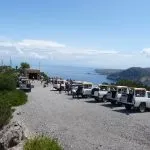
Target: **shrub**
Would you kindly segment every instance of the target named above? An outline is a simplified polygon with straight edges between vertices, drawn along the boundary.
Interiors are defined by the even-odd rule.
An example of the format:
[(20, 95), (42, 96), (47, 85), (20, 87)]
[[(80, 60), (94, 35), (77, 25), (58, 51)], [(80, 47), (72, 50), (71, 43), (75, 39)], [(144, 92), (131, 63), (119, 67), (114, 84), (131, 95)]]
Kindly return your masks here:
[(22, 91), (18, 90), (14, 90), (12, 91), (6, 91), (0, 92), (0, 101), (1, 101), (5, 102), (11, 106), (17, 106), (25, 104), (27, 101), (27, 95)]
[(3, 101), (0, 101), (0, 129), (5, 125), (8, 123), (12, 116), (12, 110), (9, 104)]
[(32, 139), (27, 140), (27, 141), (24, 146), (24, 150), (63, 150), (62, 148), (58, 143), (58, 142), (50, 138), (43, 136), (39, 136), (37, 137), (36, 137)]
[(13, 70), (9, 69), (10, 70), (3, 69), (2, 73), (0, 73), (0, 129), (5, 125), (8, 123), (12, 116), (12, 111), (11, 107), (14, 106), (18, 106), (23, 104), (26, 103), (27, 99), (27, 95), (22, 91), (18, 90), (16, 90), (16, 85), (17, 75)]
[(4, 74), (0, 74), (0, 91), (7, 90), (9, 91), (12, 90), (16, 89), (16, 82), (14, 76), (14, 75), (3, 73)]

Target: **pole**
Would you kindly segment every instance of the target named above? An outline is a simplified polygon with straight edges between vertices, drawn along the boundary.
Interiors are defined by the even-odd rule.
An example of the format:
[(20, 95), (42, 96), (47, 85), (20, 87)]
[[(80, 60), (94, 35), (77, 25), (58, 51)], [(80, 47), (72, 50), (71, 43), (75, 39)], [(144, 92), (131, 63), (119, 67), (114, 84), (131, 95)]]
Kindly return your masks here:
[(10, 67), (12, 67), (12, 60), (10, 55)]
[(3, 59), (1, 59), (1, 66), (3, 66)]
[(39, 60), (39, 71), (41, 66), (41, 65)]

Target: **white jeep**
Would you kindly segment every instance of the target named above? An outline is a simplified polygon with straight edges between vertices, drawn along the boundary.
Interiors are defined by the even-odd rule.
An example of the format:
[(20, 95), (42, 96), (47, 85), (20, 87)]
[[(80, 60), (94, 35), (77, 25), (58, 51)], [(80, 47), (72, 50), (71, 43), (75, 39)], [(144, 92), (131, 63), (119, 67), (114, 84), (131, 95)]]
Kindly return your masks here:
[(106, 102), (107, 101), (106, 96), (109, 90), (110, 90), (110, 86), (108, 85), (99, 85), (99, 86), (98, 90), (95, 90), (94, 93), (94, 97), (96, 101), (101, 101)]
[(26, 92), (31, 92), (31, 89), (32, 87), (29, 79), (24, 79), (26, 78), (20, 80), (22, 81), (19, 82), (19, 86), (20, 90), (22, 90)]
[(146, 91), (146, 89), (144, 88), (129, 88), (129, 92), (127, 93), (123, 93), (121, 97), (121, 101), (123, 105), (124, 104), (126, 109), (129, 110), (132, 108), (136, 108), (141, 112), (145, 112), (146, 108), (150, 108), (150, 91)]
[(77, 88), (72, 91), (73, 93), (72, 94), (73, 98), (77, 96), (77, 97), (81, 96), (82, 97), (90, 97), (91, 96), (91, 92), (92, 90), (93, 84), (89, 82), (82, 82), (82, 84), (78, 85)]
[(61, 89), (60, 88), (60, 83), (61, 85), (62, 91), (63, 89), (64, 91), (65, 87), (66, 80), (62, 80), (58, 79), (54, 81), (53, 88), (57, 90)]
[(123, 93), (127, 92), (128, 88), (127, 86), (112, 86), (110, 89), (110, 90), (107, 94), (106, 96), (107, 100), (111, 102), (111, 104), (115, 105), (114, 104), (120, 105), (121, 103), (120, 99), (122, 94)]

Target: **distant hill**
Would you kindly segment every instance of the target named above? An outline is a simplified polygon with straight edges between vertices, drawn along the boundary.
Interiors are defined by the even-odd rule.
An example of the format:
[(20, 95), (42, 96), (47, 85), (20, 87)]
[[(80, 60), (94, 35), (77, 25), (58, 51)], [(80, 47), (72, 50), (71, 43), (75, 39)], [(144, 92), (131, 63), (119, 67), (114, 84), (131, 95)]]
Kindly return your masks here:
[(95, 72), (102, 75), (109, 75), (115, 73), (117, 73), (122, 71), (124, 70), (118, 69), (95, 69)]
[(120, 72), (114, 73), (108, 75), (107, 78), (111, 80), (117, 80), (115, 81), (122, 80), (130, 80), (140, 82), (146, 85), (149, 85), (150, 87), (150, 68), (149, 68), (133, 67), (128, 69), (127, 69)]

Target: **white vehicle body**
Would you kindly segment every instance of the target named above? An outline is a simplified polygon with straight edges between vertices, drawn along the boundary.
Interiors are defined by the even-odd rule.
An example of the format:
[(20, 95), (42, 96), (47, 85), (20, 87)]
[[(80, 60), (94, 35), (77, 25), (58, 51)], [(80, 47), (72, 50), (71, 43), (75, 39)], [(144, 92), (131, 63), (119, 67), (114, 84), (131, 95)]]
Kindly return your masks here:
[(135, 108), (139, 108), (140, 112), (144, 112), (146, 108), (150, 108), (150, 91), (146, 91), (146, 89), (144, 88), (135, 88), (131, 90), (130, 88), (128, 93), (123, 93), (121, 97), (121, 101), (125, 106), (127, 110), (128, 108), (128, 110), (132, 108), (132, 107)]
[(61, 87), (63, 88), (64, 91), (65, 87), (66, 80), (62, 80), (58, 79), (59, 80), (55, 80), (53, 86), (53, 88), (57, 90), (60, 89), (60, 85), (61, 83)]
[(91, 95), (94, 99), (95, 98), (94, 93), (96, 92), (94, 91), (99, 91), (99, 87), (97, 85), (92, 87)]
[(76, 92), (78, 88), (78, 86), (81, 86), (83, 82), (81, 81), (74, 81), (72, 85), (71, 90), (72, 93), (76, 93)]
[(82, 84), (83, 88), (82, 93), (83, 96), (91, 96), (91, 93), (93, 85), (91, 82), (83, 82)]
[(19, 77), (19, 81), (26, 79), (29, 79), (27, 77), (21, 76)]
[(120, 104), (121, 103), (120, 99), (122, 95), (122, 93), (123, 93), (127, 92), (128, 88), (127, 86), (116, 86), (112, 88), (111, 88), (109, 92), (108, 92), (106, 97), (107, 97), (108, 100), (113, 104)]
[(91, 93), (93, 85), (91, 82), (82, 82), (82, 84), (80, 84), (74, 87), (72, 90), (73, 97), (77, 96), (81, 95), (79, 96), (86, 97), (91, 96)]
[(103, 100), (105, 97), (106, 99), (106, 96), (109, 90), (110, 90), (109, 85), (99, 85), (99, 90), (96, 90), (94, 93), (94, 97), (96, 101)]
[(20, 90), (29, 91), (31, 92), (31, 85), (30, 80), (26, 79), (21, 79), (20, 84), (19, 82), (19, 86)]

